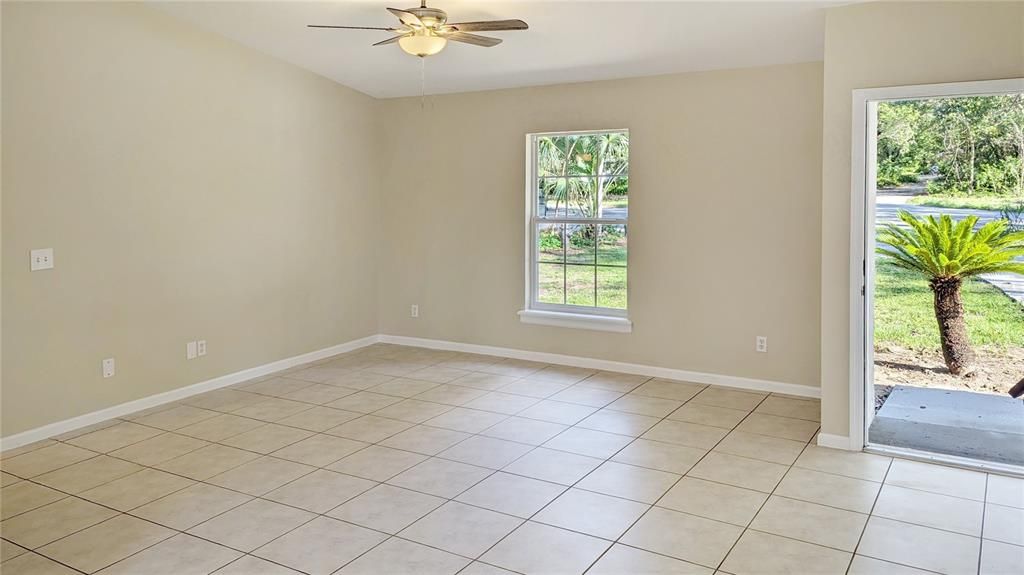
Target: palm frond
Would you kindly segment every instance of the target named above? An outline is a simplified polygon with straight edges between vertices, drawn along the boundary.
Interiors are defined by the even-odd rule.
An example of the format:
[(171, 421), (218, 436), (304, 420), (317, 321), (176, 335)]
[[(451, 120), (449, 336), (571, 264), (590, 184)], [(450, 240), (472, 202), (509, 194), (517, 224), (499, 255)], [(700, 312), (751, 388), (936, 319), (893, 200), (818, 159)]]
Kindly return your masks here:
[(1024, 232), (1007, 233), (1005, 220), (990, 222), (978, 227), (978, 216), (970, 216), (954, 221), (949, 215), (917, 217), (905, 210), (900, 210), (897, 217), (905, 225), (888, 224), (881, 229), (877, 237), (879, 256), (899, 267), (921, 273), (930, 278), (965, 278), (985, 273), (1002, 272), (1024, 274), (1024, 263), (1015, 259), (1024, 255)]

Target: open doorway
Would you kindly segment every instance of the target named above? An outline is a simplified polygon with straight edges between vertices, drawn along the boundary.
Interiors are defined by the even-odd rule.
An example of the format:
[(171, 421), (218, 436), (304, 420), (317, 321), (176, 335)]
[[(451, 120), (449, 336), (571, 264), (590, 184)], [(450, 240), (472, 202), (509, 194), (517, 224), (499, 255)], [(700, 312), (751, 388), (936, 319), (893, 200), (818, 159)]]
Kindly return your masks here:
[(1024, 80), (1008, 80), (856, 91), (854, 115), (863, 114), (863, 122), (855, 124), (854, 147), (854, 206), (860, 202), (860, 231), (855, 230), (851, 261), (861, 267), (854, 276), (855, 303), (851, 312), (859, 345), (853, 346), (858, 406), (863, 444), (866, 448), (1024, 473), (1024, 400), (1010, 396), (1024, 386)]

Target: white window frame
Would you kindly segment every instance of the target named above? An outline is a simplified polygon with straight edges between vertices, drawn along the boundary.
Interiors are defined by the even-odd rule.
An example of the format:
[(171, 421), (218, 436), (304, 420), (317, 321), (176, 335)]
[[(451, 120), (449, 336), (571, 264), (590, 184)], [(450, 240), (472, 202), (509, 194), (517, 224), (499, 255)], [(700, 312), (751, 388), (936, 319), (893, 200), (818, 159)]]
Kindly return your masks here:
[[(628, 319), (629, 269), (629, 251), (627, 246), (627, 309), (544, 303), (537, 300), (539, 274), (536, 231), (537, 224), (549, 220), (538, 217), (536, 193), (537, 167), (536, 146), (539, 138), (557, 136), (581, 136), (620, 132), (629, 133), (629, 129), (604, 129), (600, 130), (543, 132), (526, 134), (526, 191), (525, 302), (524, 309), (518, 313), (523, 323), (628, 333), (632, 331), (632, 322)], [(574, 224), (625, 225), (628, 239), (628, 211), (626, 218), (560, 218), (554, 222)]]

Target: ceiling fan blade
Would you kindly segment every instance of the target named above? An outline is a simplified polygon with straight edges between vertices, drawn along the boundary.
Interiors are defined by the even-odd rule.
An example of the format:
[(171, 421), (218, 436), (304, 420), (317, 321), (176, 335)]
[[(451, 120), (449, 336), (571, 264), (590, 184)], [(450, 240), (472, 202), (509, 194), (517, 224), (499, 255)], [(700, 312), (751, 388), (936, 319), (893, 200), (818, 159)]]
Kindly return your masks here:
[(361, 30), (393, 31), (399, 31), (399, 29), (387, 27), (374, 27), (352, 26), (321, 25), (307, 25), (307, 27), (312, 28), (342, 29)]
[(471, 22), (455, 23), (447, 24), (462, 32), (485, 31), (522, 30), (528, 29), (527, 23), (521, 20), (515, 19), (510, 19), (506, 20), (482, 21)]
[(388, 8), (386, 9), (400, 19), (400, 21), (407, 26), (418, 28), (424, 27), (423, 23), (416, 14), (404, 10), (392, 8)]
[(484, 47), (492, 47), (501, 43), (502, 39), (488, 37), (479, 35), (456, 31), (448, 34), (444, 34), (444, 37), (450, 40), (461, 42)]
[(378, 46), (395, 43), (402, 38), (409, 34), (400, 34), (402, 35), (395, 36), (379, 42), (372, 44), (374, 46)]

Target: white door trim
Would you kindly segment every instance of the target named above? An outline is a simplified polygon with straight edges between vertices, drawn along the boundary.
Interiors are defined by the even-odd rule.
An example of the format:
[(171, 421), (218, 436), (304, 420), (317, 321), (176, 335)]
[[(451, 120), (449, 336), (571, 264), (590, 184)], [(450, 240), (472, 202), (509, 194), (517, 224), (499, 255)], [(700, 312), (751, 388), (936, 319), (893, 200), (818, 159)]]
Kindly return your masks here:
[[(853, 91), (851, 179), (850, 295), (850, 366), (849, 379), (850, 423), (850, 449), (861, 450), (867, 445), (867, 427), (873, 414), (873, 394), (867, 394), (867, 385), (873, 382), (873, 344), (873, 321), (869, 314), (873, 311), (874, 257), (875, 237), (873, 232), (875, 216), (875, 176), (877, 104), (884, 101), (948, 97), (992, 95), (1024, 91), (1024, 78), (861, 89)], [(872, 409), (866, 408), (870, 400)]]

